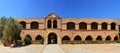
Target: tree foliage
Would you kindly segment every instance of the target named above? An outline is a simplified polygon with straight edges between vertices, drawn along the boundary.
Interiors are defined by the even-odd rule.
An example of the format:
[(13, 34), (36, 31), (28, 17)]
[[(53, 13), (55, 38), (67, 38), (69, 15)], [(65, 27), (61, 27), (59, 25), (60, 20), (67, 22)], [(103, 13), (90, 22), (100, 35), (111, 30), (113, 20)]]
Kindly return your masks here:
[(0, 37), (2, 37), (2, 42), (6, 45), (10, 45), (10, 44), (14, 39), (15, 41), (21, 39), (20, 36), (20, 35), (22, 28), (21, 24), (11, 17), (9, 18), (1, 17), (0, 20)]
[(7, 18), (3, 17), (1, 17), (0, 20), (0, 39), (3, 35), (3, 33), (4, 27), (7, 22)]
[(22, 28), (22, 26), (18, 23), (20, 22), (18, 22), (12, 18), (10, 17), (8, 20), (8, 21), (5, 25), (3, 33), (4, 37), (11, 37), (11, 39), (16, 40), (18, 40), (19, 39)]

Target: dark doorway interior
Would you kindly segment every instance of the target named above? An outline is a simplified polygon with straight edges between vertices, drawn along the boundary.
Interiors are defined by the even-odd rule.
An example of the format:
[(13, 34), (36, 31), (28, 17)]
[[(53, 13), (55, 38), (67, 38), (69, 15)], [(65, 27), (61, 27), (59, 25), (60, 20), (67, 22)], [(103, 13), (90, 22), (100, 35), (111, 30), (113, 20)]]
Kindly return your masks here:
[(57, 44), (57, 35), (54, 33), (50, 33), (48, 36), (48, 44)]

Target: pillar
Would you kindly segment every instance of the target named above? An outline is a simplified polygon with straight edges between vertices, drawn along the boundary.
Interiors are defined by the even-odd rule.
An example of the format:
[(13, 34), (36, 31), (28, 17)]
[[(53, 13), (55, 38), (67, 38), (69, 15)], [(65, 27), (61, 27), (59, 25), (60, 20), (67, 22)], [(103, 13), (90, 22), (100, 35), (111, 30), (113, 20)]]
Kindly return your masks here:
[(118, 25), (116, 25), (115, 30), (119, 31), (119, 29)]
[(30, 29), (30, 23), (27, 23), (26, 25), (26, 29)]
[(91, 30), (91, 24), (87, 24), (87, 30)]
[(51, 20), (51, 28), (53, 28), (53, 20)]
[(45, 39), (44, 41), (44, 45), (47, 45), (48, 42), (46, 37)]
[(108, 24), (107, 30), (111, 30), (111, 24)]
[(61, 44), (61, 38), (59, 36), (57, 41), (60, 46)]
[(75, 24), (75, 30), (79, 30), (79, 24)]
[(38, 29), (42, 28), (40, 26), (40, 22), (39, 24), (39, 28)]
[(67, 29), (67, 26), (64, 22), (62, 25), (62, 29), (65, 30)]
[(61, 20), (59, 19), (57, 19), (57, 28), (61, 29)]
[(101, 26), (102, 28), (101, 24), (98, 24), (98, 30), (101, 30)]

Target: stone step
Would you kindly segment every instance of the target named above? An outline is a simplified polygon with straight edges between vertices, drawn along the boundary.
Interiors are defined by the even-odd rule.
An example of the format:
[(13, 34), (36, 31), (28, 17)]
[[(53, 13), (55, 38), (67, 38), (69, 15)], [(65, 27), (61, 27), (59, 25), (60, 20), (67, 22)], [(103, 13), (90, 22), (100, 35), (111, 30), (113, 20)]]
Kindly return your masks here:
[(59, 45), (55, 44), (50, 44), (46, 46), (42, 53), (65, 53), (61, 48)]

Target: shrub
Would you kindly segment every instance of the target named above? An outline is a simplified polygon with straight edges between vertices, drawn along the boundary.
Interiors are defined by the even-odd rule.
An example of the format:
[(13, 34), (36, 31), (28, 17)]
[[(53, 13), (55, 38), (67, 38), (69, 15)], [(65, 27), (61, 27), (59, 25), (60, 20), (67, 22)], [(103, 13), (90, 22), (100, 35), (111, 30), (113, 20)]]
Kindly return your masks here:
[(25, 45), (27, 45), (31, 44), (31, 39), (29, 37), (25, 37), (24, 39)]
[(44, 44), (44, 39), (40, 39), (42, 40), (39, 40), (40, 44)]
[(117, 43), (120, 43), (120, 40), (118, 40)]
[(69, 44), (72, 43), (68, 40), (62, 40), (62, 44)]

